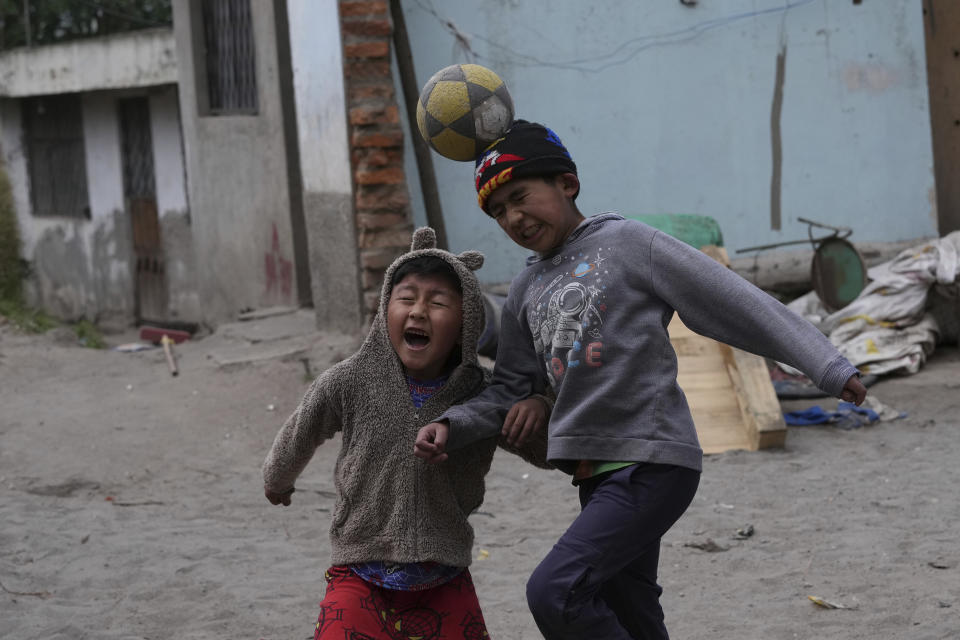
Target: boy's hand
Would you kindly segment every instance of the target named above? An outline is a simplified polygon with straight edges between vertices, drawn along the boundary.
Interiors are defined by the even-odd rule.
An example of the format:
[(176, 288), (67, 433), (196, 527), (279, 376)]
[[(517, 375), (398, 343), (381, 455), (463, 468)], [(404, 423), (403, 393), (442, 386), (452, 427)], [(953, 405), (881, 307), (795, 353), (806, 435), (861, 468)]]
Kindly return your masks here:
[(547, 422), (548, 409), (543, 400), (532, 397), (515, 403), (506, 416), (502, 430), (502, 435), (506, 438), (509, 445), (516, 447), (522, 447), (532, 435), (544, 428)]
[(866, 397), (867, 392), (866, 388), (860, 380), (858, 376), (852, 375), (847, 381), (841, 393), (841, 400), (854, 403), (856, 406), (860, 406)]
[(444, 451), (449, 432), (449, 425), (443, 422), (435, 422), (426, 425), (419, 430), (414, 448), (414, 455), (427, 461), (434, 464), (442, 462), (446, 460), (448, 456)]
[(289, 506), (291, 503), (291, 496), (296, 489), (292, 488), (285, 492), (280, 493), (273, 492), (268, 489), (265, 489), (265, 495), (269, 502), (274, 505), (278, 505)]

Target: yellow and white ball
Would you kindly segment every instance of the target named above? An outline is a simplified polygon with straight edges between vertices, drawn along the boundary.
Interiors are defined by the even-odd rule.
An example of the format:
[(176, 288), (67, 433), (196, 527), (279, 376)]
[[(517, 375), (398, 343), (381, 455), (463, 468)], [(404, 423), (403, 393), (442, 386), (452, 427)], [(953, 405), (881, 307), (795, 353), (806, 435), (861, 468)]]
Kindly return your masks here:
[(421, 91), (417, 106), (417, 123), (421, 135), (435, 151), (448, 158), (460, 161), (472, 161), (491, 144), (503, 136), (513, 120), (514, 113), (512, 99), (502, 79), (488, 68), (474, 64), (458, 64), (443, 68), (430, 78)]

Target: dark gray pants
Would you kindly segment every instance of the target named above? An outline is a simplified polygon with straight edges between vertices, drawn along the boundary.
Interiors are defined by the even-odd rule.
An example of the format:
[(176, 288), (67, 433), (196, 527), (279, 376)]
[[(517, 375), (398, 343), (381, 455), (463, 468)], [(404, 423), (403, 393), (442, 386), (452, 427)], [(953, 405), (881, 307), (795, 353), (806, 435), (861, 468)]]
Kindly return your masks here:
[(638, 464), (590, 479), (580, 485), (581, 513), (535, 570), (527, 584), (527, 600), (537, 625), (546, 640), (586, 639), (621, 640), (658, 640), (668, 638), (659, 601), (662, 590), (656, 581), (661, 537), (676, 522), (692, 501), (701, 473), (690, 469), (668, 465)]

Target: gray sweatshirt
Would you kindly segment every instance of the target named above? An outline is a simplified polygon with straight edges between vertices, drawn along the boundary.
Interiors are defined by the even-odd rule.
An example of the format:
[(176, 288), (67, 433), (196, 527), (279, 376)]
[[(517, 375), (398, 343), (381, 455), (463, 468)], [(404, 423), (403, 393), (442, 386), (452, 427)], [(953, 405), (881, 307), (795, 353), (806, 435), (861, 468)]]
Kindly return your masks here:
[(806, 374), (821, 390), (838, 397), (848, 378), (858, 372), (815, 327), (764, 292), (699, 251), (647, 225), (612, 214), (600, 214), (582, 222), (559, 249), (527, 259), (527, 268), (513, 280), (502, 314), (496, 366), (492, 385), (474, 398), (443, 413), (451, 428), (447, 448), (454, 449), (498, 432), (506, 412), (517, 399), (552, 388), (556, 398), (548, 429), (548, 460), (570, 474), (579, 460), (646, 462), (678, 465), (700, 471), (703, 456), (686, 399), (677, 382), (677, 358), (666, 329), (675, 311), (691, 330), (726, 344), (791, 365)]

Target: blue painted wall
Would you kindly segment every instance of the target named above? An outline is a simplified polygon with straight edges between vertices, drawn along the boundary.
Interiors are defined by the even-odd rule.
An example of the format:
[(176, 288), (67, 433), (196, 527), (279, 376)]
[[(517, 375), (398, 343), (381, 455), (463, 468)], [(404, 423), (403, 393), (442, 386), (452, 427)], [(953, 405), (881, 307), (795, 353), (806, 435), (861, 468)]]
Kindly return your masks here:
[[(691, 8), (675, 0), (657, 2), (557, 0), (403, 0), (419, 83), (450, 63), (473, 62), (493, 68), (508, 84), (520, 118), (545, 122), (561, 136), (578, 164), (583, 185), (578, 203), (585, 216), (610, 209), (626, 213), (694, 213), (718, 219), (732, 258), (737, 248), (806, 238), (806, 227), (797, 216), (852, 228), (857, 242), (893, 242), (937, 235), (921, 3), (910, 0), (854, 3), (850, 0), (704, 0)], [(471, 165), (433, 156), (452, 249), (478, 248), (488, 256), (480, 275), (485, 282), (505, 282), (521, 268), (524, 256), (476, 206)], [(772, 121), (778, 55), (784, 56), (782, 79), (780, 190), (771, 189), (774, 167)], [(426, 224), (412, 151), (407, 166), (416, 224)], [(782, 223), (779, 231), (772, 228), (778, 201)]]

